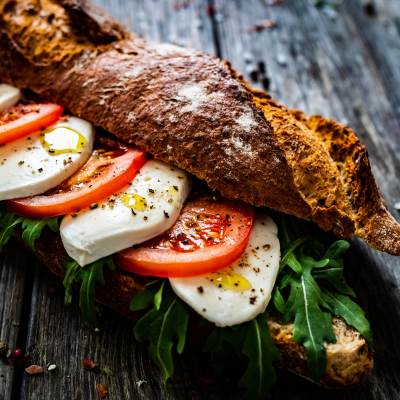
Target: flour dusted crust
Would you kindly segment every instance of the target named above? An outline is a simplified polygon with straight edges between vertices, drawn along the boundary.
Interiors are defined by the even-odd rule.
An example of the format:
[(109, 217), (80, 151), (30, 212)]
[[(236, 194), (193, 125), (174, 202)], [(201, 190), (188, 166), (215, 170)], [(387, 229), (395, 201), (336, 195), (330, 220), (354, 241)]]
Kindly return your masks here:
[[(325, 387), (335, 389), (341, 389), (361, 383), (368, 377), (373, 365), (373, 354), (365, 340), (360, 333), (348, 325), (341, 318), (333, 317), (333, 329), (337, 339), (337, 344), (326, 343), (327, 353), (327, 369), (321, 383)], [(104, 272), (106, 286), (96, 285), (96, 300), (101, 303), (112, 308), (130, 319), (136, 321), (144, 314), (141, 312), (132, 312), (129, 308), (131, 300), (135, 295), (145, 289), (144, 285), (152, 279), (117, 269), (113, 271), (106, 268)], [(292, 339), (294, 326), (292, 322), (284, 325), (279, 324), (275, 318), (269, 318), (267, 322), (270, 328), (272, 338), (282, 354), (282, 360), (278, 363), (279, 367), (290, 369), (297, 374), (309, 379), (306, 351), (304, 346), (294, 343)], [(67, 255), (62, 243), (60, 236), (52, 233), (48, 230), (44, 230), (41, 237), (35, 243), (36, 251), (32, 253), (62, 280), (65, 275), (65, 269), (61, 265), (65, 260)], [(212, 331), (212, 325), (199, 326), (199, 316), (192, 314), (188, 328), (187, 337), (189, 341), (200, 344), (204, 344), (207, 337)], [(17, 238), (28, 250), (32, 251), (22, 240), (20, 231), (15, 234)]]
[(321, 117), (308, 118), (300, 113), (291, 114), (286, 108), (277, 104), (264, 93), (254, 90), (225, 62), (200, 52), (167, 44), (151, 43), (136, 37), (103, 11), (84, 0), (2, 0), (0, 6), (0, 78), (19, 87), (30, 89), (47, 99), (64, 105), (76, 115), (89, 120), (128, 142), (136, 144), (160, 159), (183, 168), (207, 182), (210, 187), (218, 190), (227, 198), (243, 200), (257, 206), (265, 206), (314, 221), (325, 230), (332, 230), (337, 236), (344, 238), (354, 234), (363, 238), (374, 248), (396, 255), (400, 255), (400, 226), (389, 213), (372, 175), (365, 148), (355, 134), (347, 128)]

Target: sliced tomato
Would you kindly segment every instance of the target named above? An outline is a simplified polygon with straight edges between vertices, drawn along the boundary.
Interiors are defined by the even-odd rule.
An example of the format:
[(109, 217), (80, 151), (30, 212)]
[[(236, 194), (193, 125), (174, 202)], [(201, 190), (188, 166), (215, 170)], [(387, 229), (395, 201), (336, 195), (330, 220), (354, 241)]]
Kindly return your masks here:
[(35, 104), (33, 105), (19, 105), (8, 109), (6, 113), (0, 116), (0, 144), (5, 144), (38, 131), (42, 129), (50, 126), (56, 122), (62, 115), (64, 110), (61, 106), (54, 104)]
[(184, 277), (200, 275), (227, 267), (241, 256), (247, 246), (253, 222), (253, 206), (237, 201), (231, 201), (221, 197), (209, 196), (202, 196), (190, 200), (184, 207), (178, 219), (171, 229), (162, 235), (133, 248), (124, 250), (114, 255), (114, 261), (119, 268), (142, 275), (150, 275), (160, 277)]
[(146, 153), (138, 148), (116, 140), (107, 135), (98, 135), (92, 156), (82, 168), (56, 188), (42, 195), (29, 197), (6, 201), (6, 207), (11, 211), (21, 216), (41, 218), (74, 213), (109, 197), (133, 180), (137, 173), (146, 161)]

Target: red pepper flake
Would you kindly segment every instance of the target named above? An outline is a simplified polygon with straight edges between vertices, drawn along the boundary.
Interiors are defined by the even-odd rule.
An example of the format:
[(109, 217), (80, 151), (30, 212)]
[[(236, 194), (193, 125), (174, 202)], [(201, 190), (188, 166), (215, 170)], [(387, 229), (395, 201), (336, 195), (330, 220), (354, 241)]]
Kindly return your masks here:
[(206, 7), (206, 11), (209, 16), (213, 16), (216, 12), (216, 7), (213, 5), (209, 5)]
[(247, 28), (247, 33), (251, 34), (255, 32), (261, 32), (265, 30), (271, 30), (275, 28), (276, 28), (276, 24), (274, 21), (267, 19), (266, 19), (260, 24), (258, 24), (251, 26)]
[(173, 10), (175, 11), (179, 11), (180, 9), (180, 3), (178, 2), (174, 2), (173, 5)]
[(84, 359), (82, 362), (83, 367), (86, 369), (92, 369), (97, 365), (93, 362), (94, 361), (90, 359), (86, 360)]
[(14, 362), (10, 360), (9, 359), (7, 363), (10, 365), (14, 365)]
[(97, 383), (97, 388), (99, 392), (99, 397), (101, 398), (105, 397), (108, 392), (107, 391), (101, 383), (99, 383), (98, 385)]
[(47, 295), (51, 296), (54, 292), (54, 289), (50, 284), (47, 289)]
[(214, 381), (217, 377), (216, 375), (209, 371), (205, 371), (203, 375), (198, 381), (200, 385), (204, 386), (208, 385)]
[(269, 29), (274, 29), (276, 27), (276, 23), (273, 21), (268, 19), (264, 19), (262, 24), (264, 28)]
[(13, 354), (14, 360), (18, 362), (22, 362), (25, 361), (28, 356), (27, 355), (27, 354), (22, 353), (20, 349), (16, 349)]
[(36, 374), (41, 373), (43, 372), (43, 368), (37, 365), (32, 365), (25, 369), (28, 374)]

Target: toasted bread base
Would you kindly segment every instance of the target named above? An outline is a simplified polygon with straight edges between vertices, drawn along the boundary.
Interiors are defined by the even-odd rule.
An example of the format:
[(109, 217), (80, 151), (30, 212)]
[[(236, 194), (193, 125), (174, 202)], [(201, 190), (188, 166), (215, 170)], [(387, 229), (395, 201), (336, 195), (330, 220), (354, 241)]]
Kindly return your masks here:
[[(362, 383), (368, 377), (373, 365), (373, 354), (364, 338), (357, 330), (350, 326), (342, 318), (332, 317), (333, 329), (337, 340), (336, 344), (325, 343), (327, 351), (327, 368), (324, 376), (320, 384), (330, 389), (342, 389)], [(145, 284), (153, 279), (117, 269), (113, 271), (106, 269), (104, 271), (106, 286), (96, 285), (96, 301), (110, 307), (134, 321), (138, 321), (144, 312), (132, 312), (129, 307), (133, 297), (145, 288)], [(305, 378), (310, 379), (307, 364), (307, 357), (305, 347), (292, 341), (294, 326), (293, 322), (283, 325), (279, 324), (276, 318), (269, 318), (267, 322), (270, 328), (272, 339), (282, 353), (282, 359), (276, 366), (288, 369)], [(37, 240), (35, 245), (37, 252), (33, 252), (22, 240), (21, 231), (16, 232), (16, 238), (56, 275), (63, 280), (65, 273), (65, 269), (62, 265), (67, 256), (59, 235), (54, 234), (48, 230), (44, 230), (41, 237)], [(199, 344), (204, 344), (208, 336), (213, 330), (213, 324), (202, 326), (198, 324), (200, 317), (192, 314), (188, 325), (187, 340)]]
[[(316, 222), (321, 228), (332, 231), (341, 239), (356, 234), (374, 248), (395, 255), (400, 255), (400, 226), (390, 214), (375, 182), (369, 163), (366, 149), (354, 132), (339, 124), (317, 117), (308, 118), (300, 113), (293, 113), (272, 100), (264, 93), (252, 89), (229, 63), (200, 52), (167, 44), (152, 43), (135, 37), (111, 17), (85, 0), (41, 0), (39, 8), (36, 0), (4, 0), (0, 6), (0, 79), (19, 87), (31, 89), (44, 98), (64, 105), (75, 115), (89, 120), (127, 142), (135, 144), (165, 162), (181, 167), (205, 181), (225, 197), (245, 201), (257, 206), (265, 206)], [(50, 21), (39, 16), (42, 12), (56, 17)]]

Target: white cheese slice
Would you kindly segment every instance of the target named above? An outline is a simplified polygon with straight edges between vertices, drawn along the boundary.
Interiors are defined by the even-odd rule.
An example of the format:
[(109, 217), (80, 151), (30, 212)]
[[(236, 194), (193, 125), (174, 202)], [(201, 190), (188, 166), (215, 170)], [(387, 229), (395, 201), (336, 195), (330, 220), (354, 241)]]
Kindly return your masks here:
[(8, 108), (11, 107), (19, 102), (22, 96), (21, 90), (17, 88), (4, 83), (0, 83), (0, 113), (4, 111)]
[[(42, 132), (36, 132), (30, 135), (6, 144), (0, 147), (0, 201), (41, 194), (57, 186), (76, 172), (88, 159), (92, 152), (95, 135), (95, 129), (91, 123), (82, 119), (70, 116), (68, 120), (58, 122)], [(77, 142), (78, 152), (51, 152), (50, 148), (43, 144), (49, 134), (54, 136), (56, 131), (62, 131), (64, 137), (70, 135), (75, 138), (81, 135), (85, 140), (84, 146)]]
[(190, 192), (191, 186), (191, 177), (183, 171), (157, 160), (148, 160), (132, 182), (110, 198), (98, 203), (97, 208), (93, 209), (88, 208), (76, 214), (66, 216), (62, 221), (60, 231), (62, 240), (67, 253), (82, 266), (86, 265), (99, 259), (155, 237), (167, 231), (174, 223), (180, 214), (183, 205)]
[(264, 214), (257, 212), (254, 217), (254, 221), (248, 244), (242, 256), (229, 267), (206, 275), (186, 278), (175, 278), (169, 279), (173, 289), (177, 295), (203, 317), (221, 327), (237, 325), (253, 319), (260, 313), (264, 312), (271, 298), (271, 293), (275, 283), (279, 269), (280, 259), (280, 244), (277, 235), (277, 226), (270, 217)]

